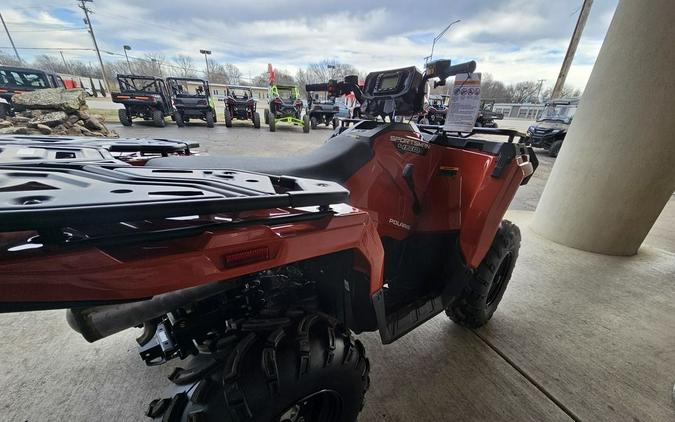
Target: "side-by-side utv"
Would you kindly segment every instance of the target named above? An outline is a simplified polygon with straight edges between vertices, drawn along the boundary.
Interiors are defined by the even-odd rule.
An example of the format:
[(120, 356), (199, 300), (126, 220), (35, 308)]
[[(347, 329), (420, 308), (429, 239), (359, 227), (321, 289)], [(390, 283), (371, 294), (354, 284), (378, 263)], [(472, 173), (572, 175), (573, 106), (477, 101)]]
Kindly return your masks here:
[[(307, 84), (305, 88), (307, 92), (308, 100), (307, 108), (310, 122), (311, 129), (316, 129), (320, 123), (328, 126), (332, 124), (333, 129), (337, 128), (339, 121), (336, 116), (339, 113), (340, 109), (336, 102), (336, 97), (334, 92), (330, 91), (324, 91), (325, 87), (330, 90), (336, 84), (332, 80), (328, 85), (324, 84)], [(319, 92), (326, 92), (326, 99), (321, 99)]]
[(265, 121), (269, 126), (271, 132), (276, 131), (276, 124), (282, 122), (302, 127), (304, 133), (309, 133), (310, 129), (310, 123), (308, 114), (302, 115), (304, 105), (300, 97), (299, 91), (297, 86), (289, 85), (280, 85), (272, 84), (269, 89), (269, 109), (265, 115)]
[(147, 121), (151, 121), (158, 127), (165, 127), (165, 117), (171, 117), (175, 111), (171, 101), (171, 96), (164, 80), (153, 76), (125, 75), (117, 75), (117, 79), (120, 92), (111, 94), (112, 101), (123, 105), (124, 109), (117, 110), (120, 123), (125, 126), (131, 126), (133, 118), (138, 117)]
[(428, 104), (425, 106), (424, 113), (419, 116), (418, 123), (422, 124), (439, 125), (444, 125), (449, 101), (449, 95), (430, 95), (429, 97)]
[[(170, 90), (175, 109), (174, 115), (174, 119), (179, 127), (183, 127), (192, 118), (197, 118), (206, 122), (207, 127), (212, 128), (217, 120), (216, 116), (215, 101), (211, 95), (208, 81), (194, 78), (179, 78), (169, 77), (166, 80)], [(193, 92), (189, 91), (191, 85), (195, 87)]]
[(256, 104), (251, 87), (246, 86), (228, 85), (226, 89), (225, 108), (224, 113), (225, 123), (227, 127), (232, 127), (232, 123), (233, 119), (244, 120), (250, 120), (253, 124), (254, 129), (260, 128), (260, 116), (256, 109)]

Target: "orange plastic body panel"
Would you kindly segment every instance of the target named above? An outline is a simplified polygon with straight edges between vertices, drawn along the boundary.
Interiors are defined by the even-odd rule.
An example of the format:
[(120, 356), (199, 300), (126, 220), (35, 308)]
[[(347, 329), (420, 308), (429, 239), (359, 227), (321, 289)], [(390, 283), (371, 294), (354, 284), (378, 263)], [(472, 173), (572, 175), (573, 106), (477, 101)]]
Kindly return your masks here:
[[(469, 267), (477, 267), (487, 252), (502, 219), (521, 181), (533, 171), (531, 163), (527, 162), (527, 156), (518, 157), (510, 162), (499, 177), (491, 177), (499, 157), (477, 150), (456, 148), (427, 143), (421, 140), (421, 134), (410, 131), (391, 131), (380, 135), (373, 142), (374, 154), (373, 159), (348, 179), (346, 186), (350, 191), (350, 205), (369, 211), (381, 236), (401, 240), (415, 233), (439, 233), (458, 230), (462, 255)], [(414, 198), (403, 176), (403, 170), (407, 163), (415, 166), (412, 173), (416, 193), (422, 210), (416, 215), (413, 210)], [(403, 149), (409, 141), (414, 147), (415, 153)]]
[[(230, 229), (206, 231), (196, 236), (152, 243), (105, 248), (70, 249), (38, 251), (27, 250), (0, 255), (0, 289), (3, 302), (40, 302), (114, 300), (125, 300), (145, 298), (167, 292), (228, 279), (339, 251), (352, 249), (356, 251), (357, 261), (370, 276), (371, 292), (382, 288), (382, 269), (384, 254), (378, 234), (367, 213), (345, 205), (339, 205), (335, 216), (320, 220), (273, 226), (259, 225)], [(228, 265), (226, 257), (238, 256), (261, 248), (268, 248), (267, 258), (237, 266)], [(7, 238), (18, 234), (0, 234), (0, 244), (12, 240)], [(298, 210), (287, 210), (293, 214)]]

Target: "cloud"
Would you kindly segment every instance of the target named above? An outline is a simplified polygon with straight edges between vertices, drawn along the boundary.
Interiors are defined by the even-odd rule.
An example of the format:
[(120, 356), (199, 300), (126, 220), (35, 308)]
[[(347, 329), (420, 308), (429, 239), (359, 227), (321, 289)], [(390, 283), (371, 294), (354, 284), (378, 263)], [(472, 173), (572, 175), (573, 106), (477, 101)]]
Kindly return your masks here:
[[(275, 1), (230, 0), (226, 3), (214, 0), (192, 0), (187, 8), (183, 0), (148, 0), (142, 3), (130, 0), (89, 2), (95, 13), (92, 17), (100, 48), (120, 55), (124, 44), (131, 44), (133, 55), (142, 57), (146, 52), (158, 52), (170, 58), (180, 54), (192, 56), (198, 64), (204, 60), (198, 51), (203, 48), (212, 50), (214, 60), (236, 64), (245, 76), (262, 73), (270, 60), (276, 67), (292, 71), (323, 59), (331, 59), (351, 64), (364, 71), (419, 65), (429, 53), (434, 34), (455, 19), (462, 19), (436, 44), (434, 57), (448, 57), (458, 61), (473, 59), (479, 62), (479, 70), (492, 73), (495, 78), (511, 83), (523, 80), (546, 79), (545, 85), (553, 85), (576, 21), (579, 5), (545, 0), (432, 0), (420, 3), (398, 0), (376, 0), (367, 2), (352, 0), (289, 0), (281, 6)], [(4, 15), (12, 30), (82, 27), (82, 14), (72, 0), (54, 0), (47, 5), (37, 0), (5, 0)], [(618, 0), (596, 0), (568, 79), (569, 84), (582, 88), (586, 82)], [(60, 32), (16, 32), (13, 37), (20, 47), (93, 47), (86, 31)], [(87, 61), (96, 61), (92, 52), (68, 52), (72, 57), (78, 56)]]

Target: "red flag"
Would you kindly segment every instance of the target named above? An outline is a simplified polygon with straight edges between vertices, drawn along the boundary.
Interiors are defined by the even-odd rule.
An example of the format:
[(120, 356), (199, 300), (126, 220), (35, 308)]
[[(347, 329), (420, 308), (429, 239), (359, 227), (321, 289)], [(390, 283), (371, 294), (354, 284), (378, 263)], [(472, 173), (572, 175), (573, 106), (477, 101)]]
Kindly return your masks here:
[(273, 67), (271, 63), (269, 63), (268, 66), (268, 73), (269, 81), (270, 85), (273, 85), (275, 81), (276, 77), (275, 76), (275, 72)]

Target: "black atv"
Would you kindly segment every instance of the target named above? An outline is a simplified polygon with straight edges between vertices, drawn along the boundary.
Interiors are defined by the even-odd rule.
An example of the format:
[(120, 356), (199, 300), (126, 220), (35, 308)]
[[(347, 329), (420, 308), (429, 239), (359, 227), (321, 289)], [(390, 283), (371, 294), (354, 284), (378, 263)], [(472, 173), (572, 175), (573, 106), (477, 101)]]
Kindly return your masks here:
[(537, 120), (536, 124), (529, 127), (527, 133), (527, 138), (526, 143), (531, 146), (548, 150), (549, 155), (555, 157), (558, 155), (562, 144), (579, 104), (580, 98), (570, 98), (568, 99), (560, 99), (552, 101), (546, 104), (543, 113)]
[(256, 109), (256, 102), (253, 97), (253, 93), (250, 87), (245, 86), (227, 85), (226, 92), (224, 116), (226, 127), (232, 127), (232, 119), (245, 120), (251, 120), (255, 129), (260, 128), (260, 116)]
[[(166, 81), (170, 89), (175, 109), (174, 116), (177, 126), (182, 127), (192, 118), (198, 118), (206, 122), (207, 127), (212, 128), (217, 120), (216, 117), (215, 102), (210, 93), (210, 88), (208, 82), (202, 79), (190, 78), (180, 78), (168, 77)], [(196, 85), (194, 93), (190, 93), (190, 85)]]
[(125, 75), (117, 75), (117, 79), (120, 92), (111, 94), (112, 102), (124, 105), (124, 109), (117, 110), (120, 123), (125, 126), (131, 126), (133, 117), (142, 118), (147, 121), (153, 121), (156, 127), (165, 127), (165, 117), (173, 116), (175, 110), (171, 102), (171, 96), (164, 80), (153, 76)]
[(0, 120), (4, 117), (13, 115), (13, 105), (11, 99), (13, 95), (24, 92), (33, 91), (39, 89), (64, 87), (64, 83), (62, 79), (58, 74), (45, 72), (40, 70), (28, 68), (4, 66), (0, 66)]
[[(336, 115), (339, 111), (339, 107), (336, 103), (336, 98), (332, 89), (335, 85), (337, 81), (329, 81), (329, 84), (307, 84), (305, 87), (308, 97), (308, 112), (311, 129), (316, 129), (320, 123), (328, 126), (332, 124), (333, 130), (339, 126), (339, 121)], [(319, 92), (326, 92), (326, 96), (324, 100), (320, 99)]]
[(271, 132), (276, 132), (276, 123), (283, 122), (302, 127), (304, 133), (309, 133), (310, 129), (310, 122), (307, 113), (303, 117), (302, 112), (304, 105), (299, 95), (299, 91), (297, 86), (289, 85), (278, 85), (274, 84), (269, 87), (269, 109), (265, 115), (265, 121), (269, 126)]
[(449, 95), (430, 95), (428, 104), (425, 108), (425, 113), (418, 117), (418, 124), (443, 125), (445, 121), (449, 99)]

